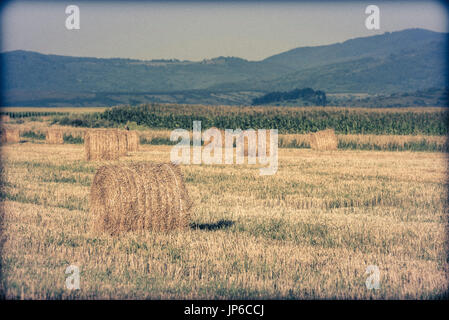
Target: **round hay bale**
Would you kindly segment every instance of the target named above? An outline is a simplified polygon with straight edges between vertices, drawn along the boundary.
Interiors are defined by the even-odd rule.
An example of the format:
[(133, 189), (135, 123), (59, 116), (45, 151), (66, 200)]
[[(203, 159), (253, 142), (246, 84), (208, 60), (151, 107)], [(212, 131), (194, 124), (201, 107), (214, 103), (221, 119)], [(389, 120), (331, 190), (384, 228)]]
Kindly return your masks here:
[(5, 128), (0, 128), (0, 142), (3, 143), (16, 143), (20, 142), (20, 131), (19, 129)]
[(119, 159), (120, 153), (119, 144), (119, 140), (118, 135), (116, 130), (111, 130), (97, 129), (87, 131), (84, 136), (84, 148), (85, 156), (86, 160), (115, 160)]
[(311, 149), (318, 150), (337, 150), (338, 146), (338, 142), (337, 138), (333, 129), (328, 129), (324, 130), (313, 133), (310, 134), (310, 145)]
[(9, 122), (10, 120), (10, 116), (8, 115), (1, 115), (0, 118), (0, 122)]
[(60, 129), (48, 129), (46, 135), (46, 142), (49, 144), (63, 144), (64, 142), (64, 134), (62, 130)]
[(118, 143), (118, 148), (119, 156), (125, 156), (127, 155), (128, 147), (128, 136), (127, 131), (121, 130), (116, 130), (115, 134), (117, 135)]
[(90, 212), (92, 219), (92, 228), (94, 232), (106, 232), (112, 235), (116, 235), (125, 232), (138, 230), (165, 231), (187, 228), (190, 221), (190, 214), (191, 202), (183, 181), (182, 175), (179, 167), (171, 163), (156, 164), (148, 163), (133, 163), (129, 164), (111, 165), (99, 168), (95, 175), (91, 188), (90, 197)]
[(137, 151), (139, 147), (140, 141), (139, 135), (137, 131), (126, 131), (127, 133), (127, 150), (132, 152)]

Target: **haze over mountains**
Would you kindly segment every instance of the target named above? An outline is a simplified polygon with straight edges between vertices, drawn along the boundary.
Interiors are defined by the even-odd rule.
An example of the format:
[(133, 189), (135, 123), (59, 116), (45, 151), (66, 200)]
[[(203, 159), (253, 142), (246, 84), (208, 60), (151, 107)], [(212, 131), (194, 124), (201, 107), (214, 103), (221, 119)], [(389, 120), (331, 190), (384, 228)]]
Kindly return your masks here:
[(69, 106), (95, 106), (114, 105), (123, 103), (162, 102), (217, 104), (249, 104), (252, 99), (271, 91), (284, 91), (308, 87), (328, 93), (352, 93), (385, 94), (406, 92), (446, 86), (447, 72), (447, 34), (420, 29), (406, 30), (368, 37), (352, 39), (344, 42), (323, 46), (298, 48), (258, 61), (250, 61), (233, 57), (220, 57), (199, 62), (172, 60), (148, 60), (85, 58), (42, 54), (28, 51), (13, 51), (0, 54), (2, 62), (2, 105)]

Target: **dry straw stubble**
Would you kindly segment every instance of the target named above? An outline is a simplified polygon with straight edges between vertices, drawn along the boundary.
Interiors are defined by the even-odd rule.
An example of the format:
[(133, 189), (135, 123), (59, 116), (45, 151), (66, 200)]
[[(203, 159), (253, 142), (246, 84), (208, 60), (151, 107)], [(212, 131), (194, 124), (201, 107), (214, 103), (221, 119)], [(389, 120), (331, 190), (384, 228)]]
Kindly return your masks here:
[(338, 141), (334, 130), (332, 129), (328, 129), (324, 130), (313, 133), (310, 134), (310, 145), (311, 149), (318, 150), (337, 150), (338, 145)]
[(191, 201), (184, 184), (182, 174), (178, 166), (168, 163), (159, 164), (149, 163), (135, 163), (131, 164), (110, 165), (99, 168), (92, 183), (90, 197), (90, 212), (92, 220), (92, 231), (97, 232), (104, 232), (114, 235), (124, 232), (140, 230), (165, 231), (187, 228), (190, 220)]

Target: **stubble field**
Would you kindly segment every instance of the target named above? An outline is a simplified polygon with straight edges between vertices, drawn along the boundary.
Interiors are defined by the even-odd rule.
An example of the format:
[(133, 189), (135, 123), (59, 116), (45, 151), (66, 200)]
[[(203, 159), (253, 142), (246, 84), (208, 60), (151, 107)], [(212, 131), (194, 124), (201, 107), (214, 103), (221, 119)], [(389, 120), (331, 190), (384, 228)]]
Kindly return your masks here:
[[(1, 206), (4, 211), (2, 261), (2, 288), (7, 298), (42, 299), (81, 298), (150, 299), (347, 299), (429, 299), (436, 298), (447, 290), (448, 272), (446, 239), (447, 223), (447, 154), (435, 152), (402, 152), (349, 150), (317, 151), (306, 149), (279, 149), (279, 171), (273, 176), (259, 176), (259, 165), (193, 165), (181, 167), (193, 204), (191, 228), (187, 231), (167, 233), (135, 232), (116, 237), (95, 234), (90, 231), (89, 190), (96, 169), (107, 162), (84, 162), (82, 145), (52, 145), (27, 143), (2, 145), (3, 185)], [(119, 162), (136, 161), (169, 162), (170, 146), (142, 145), (139, 151), (121, 158)], [(71, 264), (80, 268), (80, 290), (67, 291), (65, 270)], [(367, 289), (365, 282), (370, 275), (364, 273), (370, 264), (379, 267), (379, 289)]]

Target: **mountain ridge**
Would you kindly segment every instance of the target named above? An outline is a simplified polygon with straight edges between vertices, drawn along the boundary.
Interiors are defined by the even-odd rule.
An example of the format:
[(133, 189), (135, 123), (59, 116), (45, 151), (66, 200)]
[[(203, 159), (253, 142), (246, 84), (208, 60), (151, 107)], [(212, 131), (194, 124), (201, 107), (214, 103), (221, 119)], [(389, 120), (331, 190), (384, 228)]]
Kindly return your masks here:
[(342, 41), (329, 44), (309, 46), (303, 46), (297, 47), (275, 54), (273, 54), (261, 60), (251, 60), (235, 56), (219, 56), (211, 58), (199, 60), (197, 61), (174, 58), (168, 59), (143, 59), (120, 57), (107, 57), (79, 56), (74, 56), (59, 54), (54, 54), (52, 53), (48, 54), (30, 50), (21, 49), (6, 51), (1, 51), (0, 54), (11, 53), (32, 53), (49, 56), (62, 57), (67, 57), (91, 59), (120, 60), (124, 60), (144, 62), (149, 62), (172, 61), (194, 63), (199, 63), (208, 60), (223, 59), (221, 58), (243, 60), (249, 62), (262, 62), (278, 56), (290, 53), (302, 49), (312, 49), (320, 47), (330, 47), (336, 45), (341, 45), (355, 41), (359, 41), (369, 39), (373, 39), (387, 35), (404, 34), (412, 32), (417, 32), (423, 35), (432, 35), (442, 37), (447, 37), (449, 33), (441, 32), (420, 28), (410, 28), (389, 32), (387, 31), (382, 34), (378, 34), (370, 36), (356, 37)]
[[(245, 104), (258, 95), (275, 90), (284, 91), (307, 87), (333, 93), (348, 92), (378, 94), (399, 92), (445, 86), (447, 77), (446, 55), (448, 34), (422, 29), (408, 29), (371, 36), (349, 39), (343, 42), (320, 46), (299, 47), (271, 56), (259, 61), (250, 61), (242, 58), (221, 56), (196, 62), (176, 59), (160, 59), (144, 60), (125, 58), (76, 57), (41, 53), (23, 50), (17, 50), (0, 53), (2, 65), (2, 105), (30, 104), (48, 101), (52, 103), (75, 101), (77, 94), (82, 99), (91, 99), (89, 103), (104, 105), (138, 102), (151, 102), (157, 92), (157, 101), (185, 102), (185, 97), (175, 92), (186, 92), (190, 103), (218, 103)], [(208, 97), (205, 101), (199, 92), (204, 91)], [(128, 98), (134, 94), (140, 97)]]

